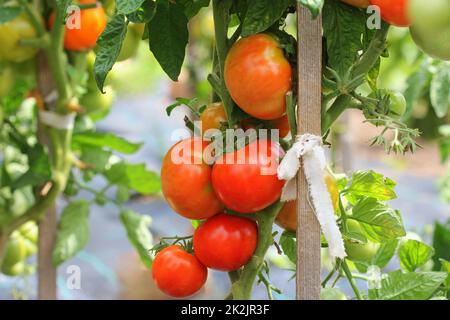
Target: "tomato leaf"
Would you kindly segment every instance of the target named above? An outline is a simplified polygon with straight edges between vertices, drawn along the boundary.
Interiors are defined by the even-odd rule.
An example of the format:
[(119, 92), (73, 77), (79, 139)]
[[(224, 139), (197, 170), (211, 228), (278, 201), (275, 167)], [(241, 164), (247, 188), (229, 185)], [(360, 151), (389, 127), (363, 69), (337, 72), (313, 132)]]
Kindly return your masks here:
[(168, 2), (167, 0), (158, 0), (155, 15), (148, 25), (149, 31), (149, 41), (150, 49), (161, 66), (166, 73), (172, 80), (177, 81), (181, 70), (185, 55), (185, 51), (188, 41), (188, 31), (187, 26), (188, 20), (184, 12), (184, 7), (177, 3)]
[(433, 76), (431, 83), (430, 90), (430, 100), (433, 108), (436, 114), (440, 119), (446, 116), (450, 107), (450, 85), (449, 87), (450, 79), (450, 63), (446, 62), (441, 62), (437, 68), (437, 72)]
[(434, 249), (426, 244), (417, 240), (409, 239), (400, 245), (399, 249), (399, 253), (400, 264), (403, 269), (408, 272), (412, 272), (426, 263), (434, 254)]
[(127, 31), (127, 23), (124, 15), (115, 15), (109, 22), (97, 42), (98, 49), (94, 66), (94, 75), (98, 88), (103, 92), (104, 83), (107, 76), (119, 56)]
[(92, 146), (105, 147), (126, 154), (132, 154), (138, 151), (142, 147), (143, 143), (133, 143), (126, 140), (113, 134), (109, 133), (89, 132), (73, 135), (73, 143), (76, 147), (76, 145)]
[(141, 7), (134, 12), (127, 14), (127, 18), (130, 22), (137, 23), (148, 23), (154, 17), (156, 10), (156, 6), (155, 2), (148, 0), (143, 3)]
[(7, 6), (3, 7), (0, 7), (0, 24), (3, 24), (14, 19), (22, 12), (22, 8), (18, 6)]
[(443, 272), (426, 272), (416, 273), (414, 272), (404, 273), (400, 270), (388, 273), (386, 277), (381, 280), (381, 288), (369, 290), (369, 299), (374, 300), (425, 300), (429, 299), (437, 288), (445, 281), (447, 274)]
[(362, 197), (371, 197), (383, 201), (391, 200), (397, 197), (396, 193), (394, 191), (394, 187), (396, 186), (396, 182), (372, 170), (367, 171), (357, 171), (353, 173), (351, 186), (347, 189), (347, 198), (353, 202), (358, 199)]
[(103, 149), (99, 147), (95, 147), (88, 145), (83, 145), (81, 149), (81, 153), (80, 160), (89, 166), (89, 168), (97, 172), (103, 172), (106, 168), (110, 161), (112, 155), (112, 151)]
[(152, 264), (152, 260), (149, 255), (149, 251), (152, 247), (153, 240), (152, 235), (149, 230), (149, 227), (151, 223), (151, 218), (148, 216), (143, 216), (136, 213), (130, 210), (125, 210), (120, 215), (120, 219), (126, 230), (128, 238), (131, 243), (137, 251), (139, 255), (141, 260), (147, 268), (150, 268)]
[(435, 224), (435, 228), (433, 236), (433, 242), (432, 244), (435, 251), (435, 254), (433, 259), (435, 263), (434, 266), (434, 270), (439, 270), (441, 266), (441, 263), (439, 259), (444, 259), (450, 262), (450, 219), (447, 223), (443, 224), (436, 222)]
[(208, 7), (210, 2), (210, 0), (179, 0), (178, 2), (182, 4), (185, 8), (184, 11), (188, 19), (190, 19), (196, 15), (203, 7)]
[(105, 172), (105, 176), (110, 183), (124, 185), (142, 194), (153, 194), (159, 192), (161, 187), (161, 183), (159, 177), (155, 172), (149, 171), (146, 169), (145, 164), (131, 164), (123, 162), (118, 162), (120, 163), (115, 164), (109, 169)]
[(117, 14), (122, 14), (126, 15), (134, 12), (137, 11), (146, 0), (116, 0), (115, 3), (116, 1)]
[(243, 23), (242, 32), (243, 37), (262, 32), (266, 30), (281, 18), (288, 6), (293, 4), (293, 0), (280, 0), (276, 1), (270, 0), (249, 0), (248, 7)]
[(428, 60), (425, 60), (416, 72), (409, 77), (407, 81), (407, 87), (404, 93), (405, 98), (407, 102), (407, 107), (405, 115), (405, 118), (409, 118), (412, 113), (415, 103), (423, 96), (424, 92), (428, 85), (431, 80), (431, 74), (429, 70), (429, 64)]
[(323, 0), (298, 0), (298, 2), (309, 9), (313, 17), (316, 18), (320, 13), (323, 7), (325, 1)]
[(296, 263), (297, 259), (297, 250), (296, 237), (295, 233), (284, 231), (280, 237), (280, 245), (282, 249), (284, 254), (288, 257), (291, 262)]
[(89, 202), (84, 200), (80, 200), (75, 202), (70, 203), (63, 211), (59, 222), (56, 242), (52, 257), (54, 266), (58, 266), (76, 254), (85, 247), (89, 239)]
[(396, 211), (383, 203), (374, 198), (362, 198), (353, 208), (353, 212), (351, 218), (357, 220), (361, 225), (367, 237), (373, 241), (378, 242), (384, 242), (388, 240), (397, 238), (405, 235), (406, 233), (398, 211)]

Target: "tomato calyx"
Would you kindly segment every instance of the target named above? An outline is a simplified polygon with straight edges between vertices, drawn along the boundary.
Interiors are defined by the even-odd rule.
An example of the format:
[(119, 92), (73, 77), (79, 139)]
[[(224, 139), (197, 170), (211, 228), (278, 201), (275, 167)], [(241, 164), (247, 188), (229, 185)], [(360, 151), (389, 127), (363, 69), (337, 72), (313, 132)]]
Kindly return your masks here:
[(183, 250), (189, 253), (194, 253), (193, 249), (192, 240), (193, 236), (191, 234), (190, 236), (186, 236), (180, 237), (181, 236), (168, 237), (164, 237), (160, 238), (160, 241), (150, 249), (149, 248), (149, 253), (156, 255), (161, 251), (168, 247), (175, 245), (177, 245), (183, 248)]

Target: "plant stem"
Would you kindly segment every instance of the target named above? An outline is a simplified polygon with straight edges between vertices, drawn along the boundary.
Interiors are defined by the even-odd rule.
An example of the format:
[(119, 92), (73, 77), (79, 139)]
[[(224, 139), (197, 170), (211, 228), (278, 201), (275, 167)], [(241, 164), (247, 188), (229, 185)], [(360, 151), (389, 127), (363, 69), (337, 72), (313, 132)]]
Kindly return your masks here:
[[(376, 63), (386, 48), (386, 40), (390, 25), (383, 22), (381, 28), (377, 31), (368, 48), (361, 58), (354, 66), (352, 74), (353, 79), (368, 73)], [(338, 97), (333, 104), (323, 116), (322, 123), (322, 134), (326, 133), (339, 116), (346, 110), (350, 103), (352, 98), (350, 95), (344, 94)]]
[(363, 300), (363, 298), (358, 289), (354, 279), (345, 259), (342, 262), (342, 269), (348, 280), (358, 300)]
[(250, 300), (254, 283), (258, 274), (263, 266), (265, 254), (274, 241), (272, 231), (272, 225), (280, 210), (284, 204), (278, 201), (277, 203), (262, 211), (257, 213), (256, 216), (258, 223), (258, 245), (249, 263), (243, 267), (239, 279), (232, 284), (231, 292), (234, 300)]
[(212, 2), (215, 31), (216, 43), (215, 48), (217, 56), (217, 63), (219, 67), (220, 75), (220, 84), (221, 88), (219, 93), (216, 89), (216, 93), (220, 95), (227, 115), (229, 127), (232, 128), (235, 122), (232, 116), (232, 112), (234, 107), (234, 103), (226, 87), (224, 79), (224, 68), (225, 60), (227, 56), (229, 48), (228, 32), (229, 16), (229, 11), (232, 4), (232, 1), (214, 0)]
[(46, 32), (41, 19), (37, 14), (36, 12), (31, 9), (26, 0), (19, 0), (20, 5), (22, 6), (25, 11), (25, 12), (30, 20), (31, 23), (38, 34), (39, 36), (43, 36)]

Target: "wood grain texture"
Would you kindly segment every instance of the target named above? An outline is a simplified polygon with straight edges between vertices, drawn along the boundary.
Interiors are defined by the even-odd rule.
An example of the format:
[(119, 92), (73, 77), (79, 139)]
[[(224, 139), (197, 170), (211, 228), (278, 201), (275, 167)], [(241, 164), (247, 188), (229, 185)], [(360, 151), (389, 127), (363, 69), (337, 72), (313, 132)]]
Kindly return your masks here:
[[(52, 262), (52, 254), (56, 238), (57, 220), (56, 208), (53, 206), (48, 210), (43, 219), (39, 224), (38, 261), (38, 299), (43, 300), (57, 300), (57, 282), (56, 284), (57, 271)], [(38, 58), (38, 90), (42, 97), (45, 97), (53, 91), (55, 87), (47, 60), (44, 53), (40, 51)], [(38, 138), (40, 143), (47, 146), (50, 150), (51, 145), (42, 125), (38, 123)], [(53, 110), (55, 106), (44, 105), (46, 109)]]
[[(298, 134), (308, 133), (321, 135), (321, 86), (322, 64), (322, 22), (321, 17), (313, 20), (308, 9), (298, 4), (298, 112)], [(320, 300), (320, 249), (321, 232), (319, 223), (310, 205), (308, 188), (304, 173), (300, 170), (297, 178), (298, 192), (297, 262), (297, 284), (296, 296), (298, 300)]]

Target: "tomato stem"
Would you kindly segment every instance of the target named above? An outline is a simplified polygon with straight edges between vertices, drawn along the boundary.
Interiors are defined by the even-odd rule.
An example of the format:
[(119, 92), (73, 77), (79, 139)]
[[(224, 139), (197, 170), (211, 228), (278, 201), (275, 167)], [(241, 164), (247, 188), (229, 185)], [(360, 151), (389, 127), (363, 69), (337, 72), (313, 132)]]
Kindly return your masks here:
[(358, 300), (363, 300), (363, 298), (361, 294), (358, 289), (352, 274), (345, 259), (342, 262), (341, 267), (351, 286)]

